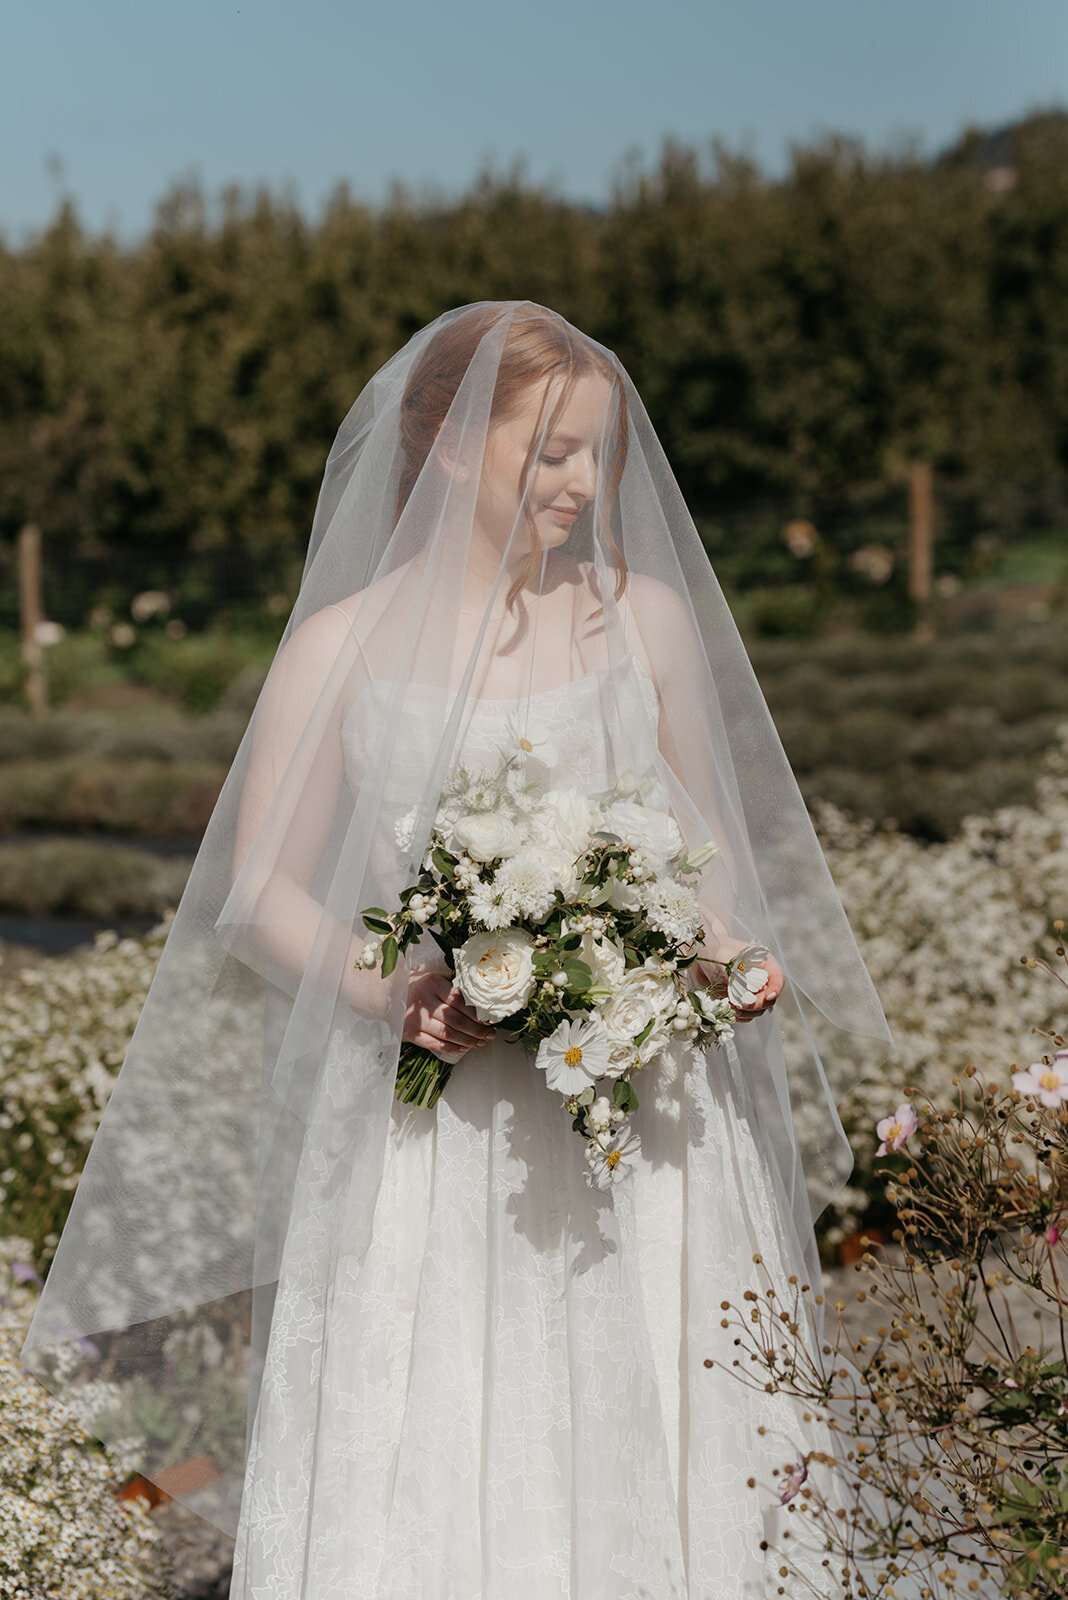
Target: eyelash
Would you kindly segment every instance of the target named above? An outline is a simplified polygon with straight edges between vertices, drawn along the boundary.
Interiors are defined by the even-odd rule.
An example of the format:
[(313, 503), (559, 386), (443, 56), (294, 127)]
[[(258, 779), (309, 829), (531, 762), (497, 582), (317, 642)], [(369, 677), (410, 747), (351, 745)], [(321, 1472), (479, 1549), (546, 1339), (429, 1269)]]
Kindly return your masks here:
[(540, 459), (544, 464), (555, 467), (562, 466), (568, 459), (566, 455), (555, 457), (543, 454)]

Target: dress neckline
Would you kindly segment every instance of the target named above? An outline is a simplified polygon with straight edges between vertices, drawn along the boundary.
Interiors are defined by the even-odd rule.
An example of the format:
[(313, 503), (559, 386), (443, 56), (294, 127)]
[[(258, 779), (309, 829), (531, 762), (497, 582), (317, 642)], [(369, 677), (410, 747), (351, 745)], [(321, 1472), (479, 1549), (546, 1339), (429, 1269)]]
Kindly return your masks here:
[[(609, 677), (621, 669), (630, 667), (655, 690), (652, 677), (634, 652), (630, 651), (605, 667), (594, 668), (576, 677), (563, 680), (560, 684), (532, 692), (522, 697), (491, 697), (467, 695), (465, 699), (471, 706), (512, 707), (550, 697), (598, 679)], [(408, 687), (415, 690), (424, 689), (436, 695), (442, 693), (435, 685), (415, 682)], [(389, 687), (389, 680), (371, 677), (369, 687)], [(457, 691), (451, 688), (444, 691), (447, 699), (451, 703), (457, 698)]]

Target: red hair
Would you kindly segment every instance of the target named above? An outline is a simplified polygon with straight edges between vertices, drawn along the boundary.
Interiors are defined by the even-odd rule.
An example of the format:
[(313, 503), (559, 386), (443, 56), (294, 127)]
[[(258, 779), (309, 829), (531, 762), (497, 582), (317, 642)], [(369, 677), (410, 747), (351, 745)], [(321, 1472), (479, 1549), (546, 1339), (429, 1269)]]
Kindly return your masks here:
[[(599, 350), (560, 316), (532, 305), (515, 313), (501, 353), (490, 413), (490, 425), (507, 421), (518, 412), (531, 386), (544, 385), (547, 397), (550, 380), (561, 376), (565, 382), (550, 418), (540, 417), (524, 464), (522, 482), (526, 481), (546, 428), (550, 429), (566, 403), (573, 382), (582, 375), (597, 374), (610, 381), (617, 404), (617, 424), (606, 491), (602, 499), (602, 536), (618, 567), (616, 590), (618, 599), (626, 583), (625, 562), (611, 531), (609, 513), (626, 462), (627, 406), (617, 371)], [(432, 451), (439, 432), (481, 341), (502, 315), (502, 306), (489, 303), (455, 315), (439, 330), (412, 369), (401, 404), (400, 423), (404, 456), (397, 497), (396, 514), (398, 520)], [(537, 572), (541, 557), (533, 539), (528, 569), (514, 583), (507, 598), (509, 607)]]

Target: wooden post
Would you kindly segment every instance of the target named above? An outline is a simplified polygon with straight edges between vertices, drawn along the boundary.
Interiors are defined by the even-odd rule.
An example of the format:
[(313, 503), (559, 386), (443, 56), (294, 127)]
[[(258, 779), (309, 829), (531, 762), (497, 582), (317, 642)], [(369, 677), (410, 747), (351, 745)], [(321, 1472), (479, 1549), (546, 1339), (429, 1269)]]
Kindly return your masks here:
[(908, 591), (918, 610), (913, 636), (920, 641), (930, 641), (934, 636), (932, 609), (933, 583), (933, 503), (931, 463), (925, 459), (912, 462), (909, 485), (909, 554)]
[(25, 524), (19, 532), (17, 550), (22, 656), (27, 665), (26, 693), (31, 713), (40, 716), (47, 711), (45, 651), (36, 631), (43, 618), (40, 529), (34, 524)]

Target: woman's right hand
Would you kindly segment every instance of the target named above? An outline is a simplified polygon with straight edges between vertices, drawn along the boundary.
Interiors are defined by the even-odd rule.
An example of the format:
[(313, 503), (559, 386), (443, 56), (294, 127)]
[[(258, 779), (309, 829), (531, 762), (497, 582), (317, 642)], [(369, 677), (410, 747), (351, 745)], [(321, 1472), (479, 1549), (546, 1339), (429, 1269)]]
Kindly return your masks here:
[(408, 1001), (402, 1035), (404, 1040), (436, 1054), (455, 1054), (484, 1045), (492, 1036), (495, 1030), (479, 1021), (448, 973), (426, 972), (411, 977), (408, 988)]

